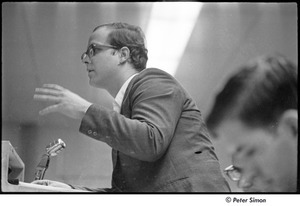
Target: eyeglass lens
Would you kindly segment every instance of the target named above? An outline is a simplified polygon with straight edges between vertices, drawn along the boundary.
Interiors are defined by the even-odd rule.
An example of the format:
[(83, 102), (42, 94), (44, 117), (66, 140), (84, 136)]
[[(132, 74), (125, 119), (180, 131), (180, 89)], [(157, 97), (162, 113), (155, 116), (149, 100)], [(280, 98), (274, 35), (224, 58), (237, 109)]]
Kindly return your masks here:
[(240, 172), (235, 169), (233, 170), (227, 172), (229, 173), (227, 173), (231, 180), (232, 179), (234, 181), (239, 181), (241, 176)]
[(235, 181), (239, 181), (241, 177), (241, 173), (238, 168), (237, 168), (232, 165), (228, 167), (224, 170), (225, 174), (232, 180)]
[(90, 45), (87, 50), (87, 51), (82, 54), (81, 59), (81, 60), (84, 64), (87, 57), (90, 58), (94, 55), (94, 46), (92, 45)]

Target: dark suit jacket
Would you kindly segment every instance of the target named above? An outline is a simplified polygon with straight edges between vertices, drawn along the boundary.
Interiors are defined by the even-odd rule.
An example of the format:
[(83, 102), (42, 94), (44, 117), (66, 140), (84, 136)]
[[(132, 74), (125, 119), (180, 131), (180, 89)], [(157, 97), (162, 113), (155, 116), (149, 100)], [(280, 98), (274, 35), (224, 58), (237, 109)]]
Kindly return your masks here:
[[(208, 133), (200, 112), (192, 98), (172, 76), (159, 69), (149, 68), (141, 72), (132, 79), (127, 88), (121, 108), (121, 115), (102, 106), (93, 104), (87, 111), (80, 125), (80, 132), (105, 143), (112, 147), (113, 172), (112, 177), (112, 191), (125, 192), (229, 192), (230, 188), (220, 171), (220, 166)], [(95, 189), (94, 191), (103, 191)]]

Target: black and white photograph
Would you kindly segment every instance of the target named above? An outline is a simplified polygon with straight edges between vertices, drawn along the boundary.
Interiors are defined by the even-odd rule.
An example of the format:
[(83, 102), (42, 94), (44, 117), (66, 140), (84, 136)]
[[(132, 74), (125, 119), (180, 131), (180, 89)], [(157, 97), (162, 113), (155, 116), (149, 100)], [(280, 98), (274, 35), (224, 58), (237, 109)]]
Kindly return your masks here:
[[(232, 2), (160, 1), (154, 2), (2, 2), (2, 101), (1, 198), (10, 199), (28, 195), (55, 195), (59, 198), (66, 195), (69, 199), (90, 197), (109, 201), (102, 204), (109, 204), (120, 195), (124, 198), (146, 196), (142, 205), (150, 205), (151, 197), (185, 198), (165, 203), (177, 205), (187, 204), (189, 197), (194, 201), (208, 201), (217, 205), (243, 204), (282, 205), (291, 200), (299, 201), (298, 148), (298, 4), (294, 2)], [(120, 199), (120, 204), (141, 205), (138, 201)]]

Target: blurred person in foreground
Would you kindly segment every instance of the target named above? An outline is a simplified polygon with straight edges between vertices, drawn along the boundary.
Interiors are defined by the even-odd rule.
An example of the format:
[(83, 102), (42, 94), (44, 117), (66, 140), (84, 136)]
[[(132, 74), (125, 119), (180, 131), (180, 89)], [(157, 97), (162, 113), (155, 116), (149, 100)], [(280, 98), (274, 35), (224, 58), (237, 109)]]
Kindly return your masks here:
[(234, 155), (238, 155), (241, 161), (245, 163), (241, 175), (247, 176), (251, 176), (250, 180), (259, 183), (253, 191), (256, 192), (297, 192), (297, 186), (298, 121), (298, 98), (297, 67), (290, 61), (286, 58), (280, 55), (267, 55), (256, 59), (241, 67), (239, 71), (229, 78), (225, 85), (215, 98), (214, 104), (209, 114), (206, 119), (207, 126), (212, 135), (216, 137), (226, 138), (228, 151)]
[(203, 119), (195, 102), (180, 84), (170, 75), (160, 69), (152, 68), (145, 68), (148, 58), (144, 40), (144, 34), (140, 28), (126, 23), (111, 23), (99, 26), (94, 29), (89, 39), (86, 52), (84, 52), (81, 58), (87, 69), (90, 85), (94, 87), (105, 89), (115, 99), (113, 109), (106, 108), (100, 105), (90, 103), (72, 92), (58, 85), (48, 84), (36, 89), (34, 99), (48, 102), (53, 104), (39, 112), (43, 115), (54, 112), (58, 112), (81, 121), (79, 131), (84, 134), (96, 140), (104, 142), (112, 148), (113, 173), (112, 178), (112, 188), (92, 188), (77, 186), (50, 180), (34, 181), (38, 184), (69, 188), (73, 188), (97, 192), (229, 192), (230, 188), (221, 171), (220, 165)]
[(224, 172), (227, 177), (230, 181), (236, 182), (238, 189), (237, 191), (232, 191), (235, 192), (262, 192), (263, 190), (264, 185), (260, 185), (262, 184), (266, 184), (256, 177), (257, 175), (251, 167), (253, 167), (253, 164), (251, 164), (252, 159), (248, 157), (247, 158), (243, 152), (244, 151), (237, 150), (232, 156), (232, 165), (230, 165), (224, 169)]

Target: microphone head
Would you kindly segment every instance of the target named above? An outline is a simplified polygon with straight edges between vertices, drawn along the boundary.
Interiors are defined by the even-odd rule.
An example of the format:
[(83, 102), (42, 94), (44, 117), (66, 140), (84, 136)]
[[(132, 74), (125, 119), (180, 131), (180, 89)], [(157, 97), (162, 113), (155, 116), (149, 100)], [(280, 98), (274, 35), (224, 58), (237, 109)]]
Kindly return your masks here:
[(60, 139), (59, 139), (55, 141), (54, 142), (49, 144), (46, 148), (46, 151), (49, 156), (55, 156), (62, 150), (66, 147), (66, 144)]

